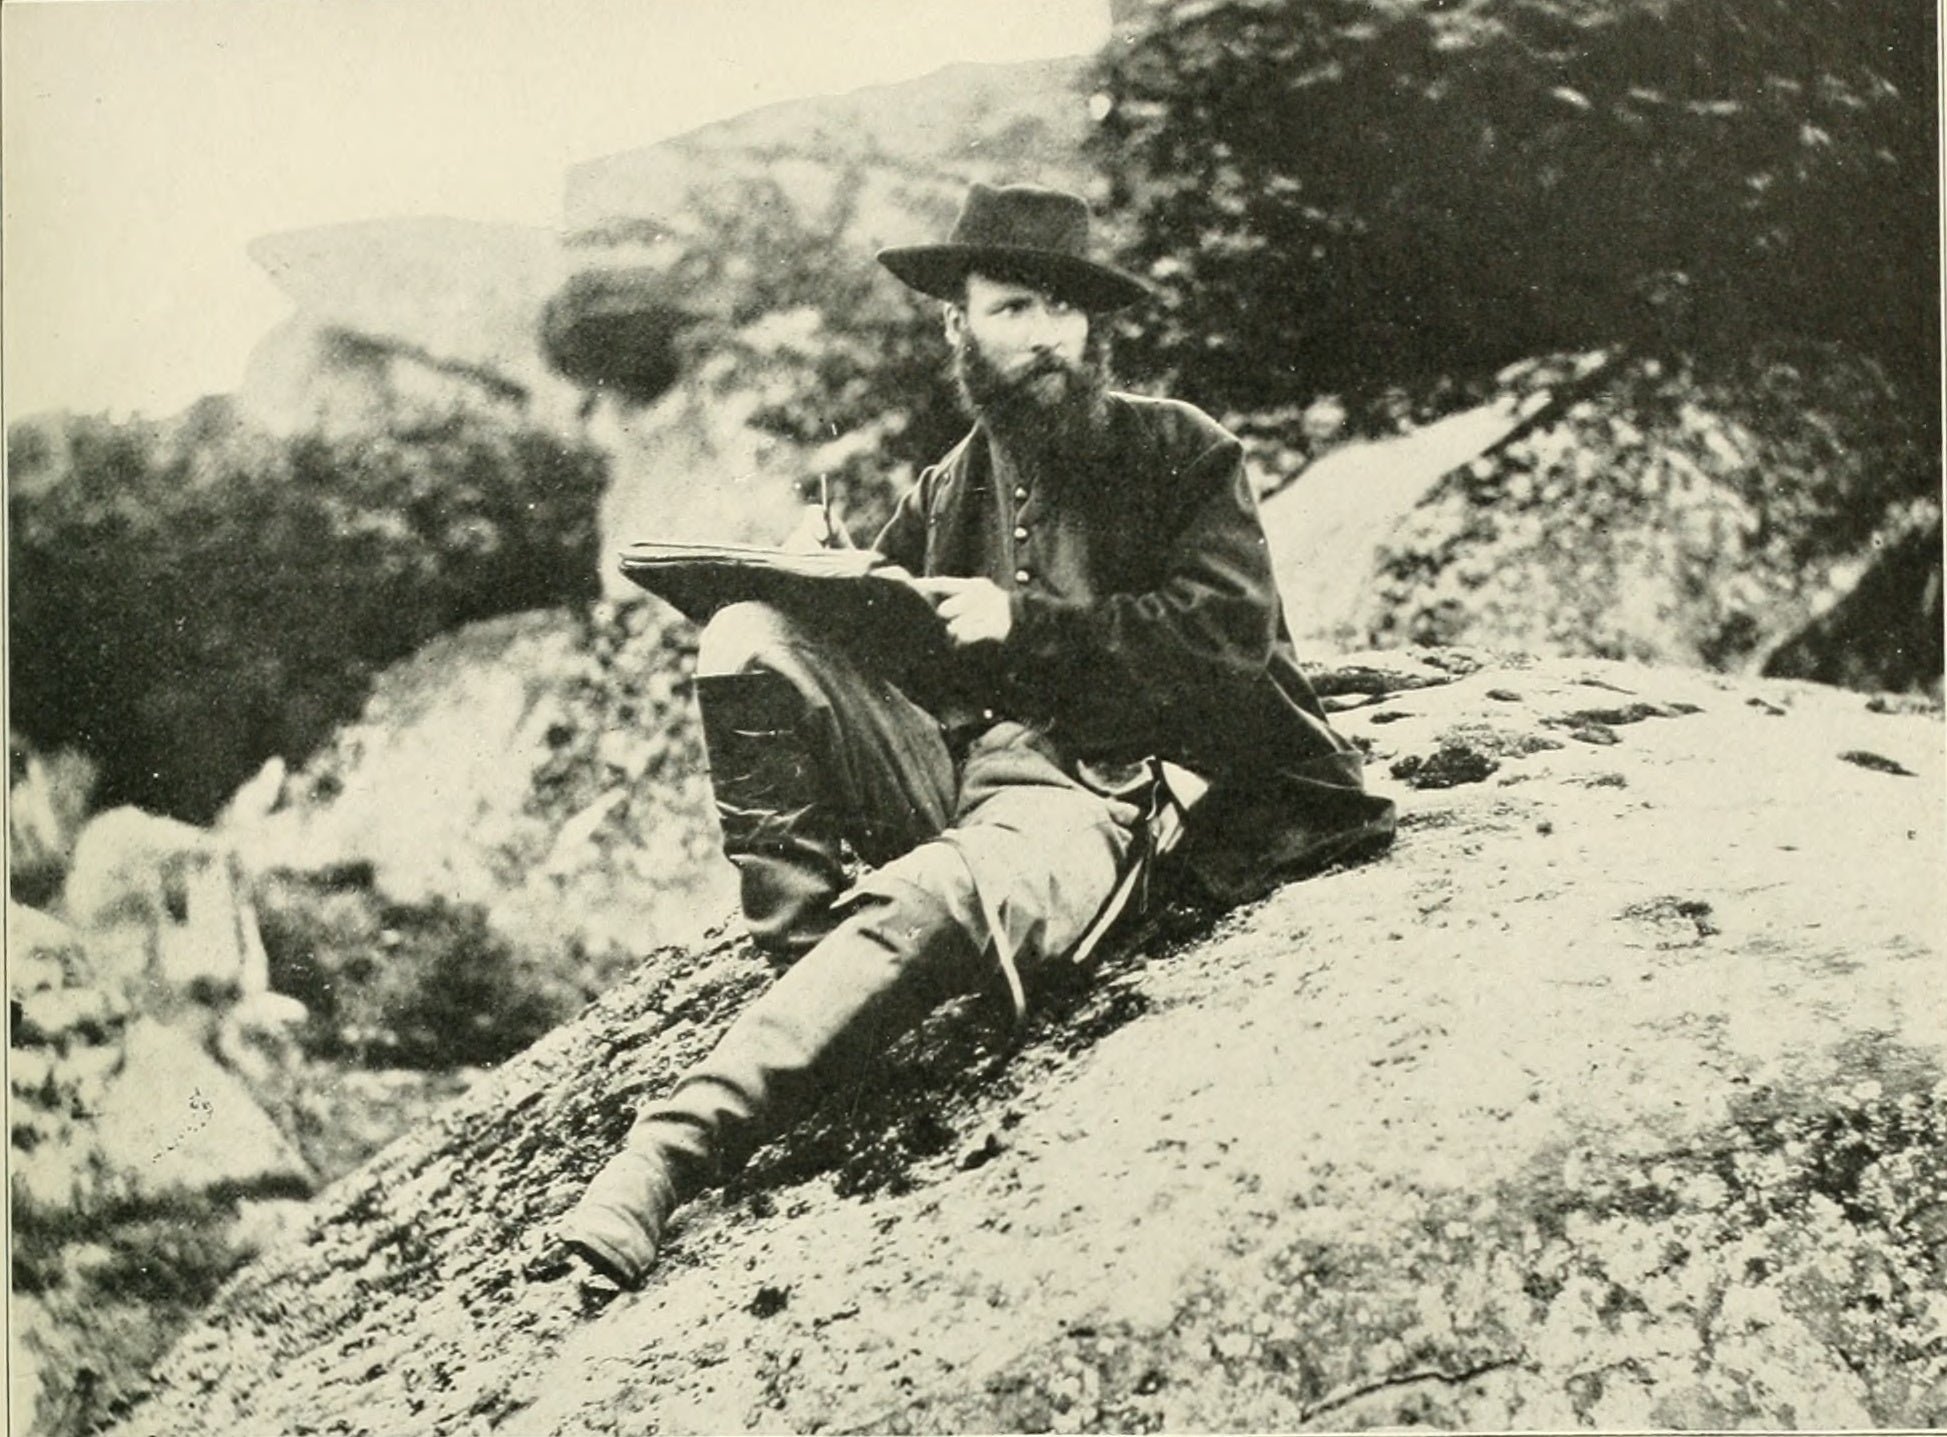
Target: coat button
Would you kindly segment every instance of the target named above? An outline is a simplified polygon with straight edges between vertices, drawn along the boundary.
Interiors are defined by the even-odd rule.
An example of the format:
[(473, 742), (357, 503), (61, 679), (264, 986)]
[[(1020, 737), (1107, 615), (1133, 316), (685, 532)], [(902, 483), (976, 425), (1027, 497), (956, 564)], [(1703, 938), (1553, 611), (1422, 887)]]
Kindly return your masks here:
[(1028, 537), (1028, 530), (1024, 527), (1016, 527), (1014, 531), (1014, 538), (1017, 540), (1026, 540)]
[(1025, 569), (1016, 570), (1015, 577), (1017, 583), (1024, 584), (1028, 583), (1031, 579), (1031, 575), (1029, 571)]
[(1025, 501), (1028, 497), (1028, 492), (1025, 487), (1017, 487), (1014, 492), (1014, 496), (1017, 501)]

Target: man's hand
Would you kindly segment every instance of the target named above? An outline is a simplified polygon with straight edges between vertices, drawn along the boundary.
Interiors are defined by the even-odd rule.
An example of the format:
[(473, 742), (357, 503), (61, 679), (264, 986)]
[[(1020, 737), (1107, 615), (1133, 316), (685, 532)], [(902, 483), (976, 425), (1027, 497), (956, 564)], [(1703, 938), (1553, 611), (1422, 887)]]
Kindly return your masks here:
[(849, 533), (827, 503), (811, 503), (804, 508), (798, 524), (779, 546), (788, 552), (807, 553), (825, 549), (850, 549), (855, 547)]
[(935, 576), (916, 578), (913, 583), (934, 603), (935, 609), (945, 624), (950, 641), (957, 646), (1003, 641), (1012, 629), (1012, 614), (1008, 593), (989, 579)]

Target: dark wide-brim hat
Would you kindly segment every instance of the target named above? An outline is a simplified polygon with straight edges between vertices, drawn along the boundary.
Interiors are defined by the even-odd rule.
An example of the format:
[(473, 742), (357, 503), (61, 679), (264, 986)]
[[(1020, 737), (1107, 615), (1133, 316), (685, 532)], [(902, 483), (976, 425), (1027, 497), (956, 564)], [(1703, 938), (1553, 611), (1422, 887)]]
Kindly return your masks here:
[(991, 186), (974, 182), (946, 243), (886, 248), (876, 258), (899, 279), (920, 292), (955, 304), (964, 301), (966, 277), (972, 270), (1014, 282), (1035, 284), (1091, 313), (1110, 313), (1149, 297), (1150, 291), (1140, 279), (1088, 257), (1089, 213), (1086, 201), (1073, 194), (1032, 185)]

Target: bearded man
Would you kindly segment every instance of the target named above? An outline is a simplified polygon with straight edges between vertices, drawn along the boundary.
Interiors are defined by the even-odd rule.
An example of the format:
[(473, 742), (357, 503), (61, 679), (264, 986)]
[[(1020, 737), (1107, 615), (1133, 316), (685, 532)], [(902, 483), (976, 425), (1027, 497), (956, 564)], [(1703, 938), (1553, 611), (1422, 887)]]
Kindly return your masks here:
[(742, 909), (753, 938), (784, 970), (672, 1093), (643, 1107), (625, 1143), (565, 1219), (560, 1236), (599, 1275), (628, 1288), (643, 1281), (675, 1207), (725, 1176), (944, 999), (990, 988), (1024, 1004), (1038, 973), (1091, 942), (1120, 909), (1171, 796), (1167, 774), (1194, 775), (1201, 792), (1172, 861), (1210, 897), (1229, 902), (1391, 841), (1393, 805), (1363, 791), (1359, 754), (1331, 730), (1294, 657), (1239, 440), (1192, 405), (1110, 391), (1102, 318), (1147, 296), (1139, 280), (1089, 258), (1086, 202), (1047, 188), (973, 185), (947, 243), (883, 250), (878, 259), (904, 283), (945, 303), (945, 329), (973, 430), (904, 497), (874, 545), (932, 598), (949, 640), (943, 654), (893, 683), (829, 633), (759, 603), (723, 609), (700, 637), (696, 688), (727, 857), (740, 869)]

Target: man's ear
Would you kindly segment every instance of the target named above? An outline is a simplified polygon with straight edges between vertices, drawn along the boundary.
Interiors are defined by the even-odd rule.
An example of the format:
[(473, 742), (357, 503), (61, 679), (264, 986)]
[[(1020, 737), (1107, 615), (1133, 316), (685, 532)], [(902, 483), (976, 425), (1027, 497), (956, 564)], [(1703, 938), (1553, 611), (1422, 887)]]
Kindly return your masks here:
[(966, 327), (966, 317), (964, 308), (960, 305), (948, 302), (943, 309), (944, 334), (949, 345), (957, 348)]

